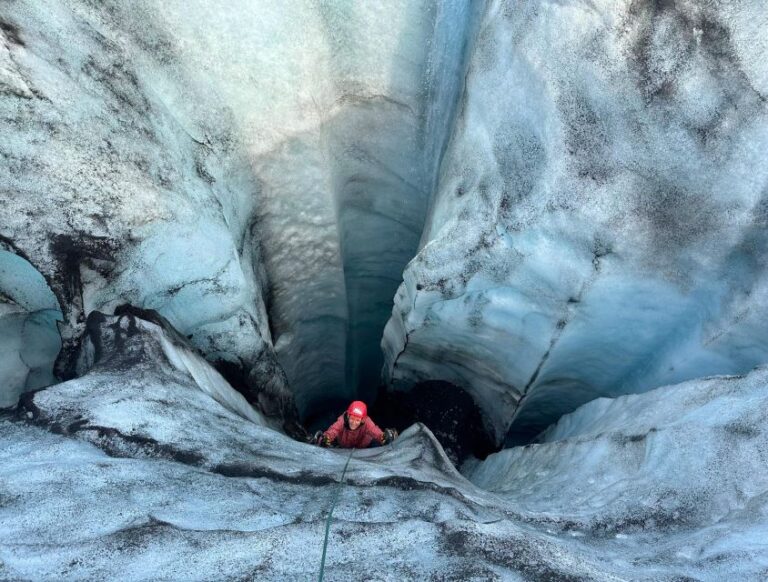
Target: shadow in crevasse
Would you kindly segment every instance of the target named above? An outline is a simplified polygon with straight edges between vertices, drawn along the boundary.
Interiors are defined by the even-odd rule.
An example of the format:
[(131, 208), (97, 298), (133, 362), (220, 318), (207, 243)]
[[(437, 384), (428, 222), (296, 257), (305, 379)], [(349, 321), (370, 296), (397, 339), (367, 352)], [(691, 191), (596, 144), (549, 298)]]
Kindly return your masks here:
[(416, 422), (421, 422), (429, 428), (443, 447), (450, 460), (458, 467), (466, 459), (471, 456), (484, 459), (490, 454), (498, 450), (491, 435), (485, 429), (481, 413), (470, 395), (462, 388), (445, 381), (436, 380), (419, 383), (407, 392), (388, 392), (385, 387), (380, 387), (378, 397), (369, 410), (370, 415), (380, 426), (393, 427), (401, 431)]

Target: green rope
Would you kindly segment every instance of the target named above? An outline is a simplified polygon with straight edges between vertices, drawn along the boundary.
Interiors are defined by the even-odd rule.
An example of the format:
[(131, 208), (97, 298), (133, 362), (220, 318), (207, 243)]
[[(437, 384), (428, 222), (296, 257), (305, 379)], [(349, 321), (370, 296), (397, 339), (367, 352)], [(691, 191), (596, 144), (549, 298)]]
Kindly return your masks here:
[(322, 582), (323, 580), (329, 532), (332, 520), (333, 511), (338, 500), (343, 486), (343, 483), (348, 466), (355, 451), (354, 447), (350, 452), (342, 472), (341, 478), (335, 491), (326, 521), (321, 563), (318, 582)]

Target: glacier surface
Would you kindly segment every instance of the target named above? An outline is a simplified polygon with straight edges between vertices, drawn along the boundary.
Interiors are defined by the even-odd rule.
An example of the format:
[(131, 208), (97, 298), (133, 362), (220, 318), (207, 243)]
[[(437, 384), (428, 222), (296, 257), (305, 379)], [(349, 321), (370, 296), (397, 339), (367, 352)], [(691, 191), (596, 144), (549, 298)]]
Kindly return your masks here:
[(65, 579), (196, 580), (257, 578), (261, 580), (318, 579), (327, 516), (337, 496), (328, 542), (325, 580), (375, 579), (476, 580), (585, 579), (594, 580), (759, 579), (768, 573), (767, 527), (768, 454), (766, 369), (760, 369), (745, 377), (720, 377), (663, 388), (640, 395), (598, 400), (565, 417), (539, 444), (504, 451), (467, 470), (471, 483), (456, 471), (427, 427), (413, 424), (393, 445), (354, 452), (320, 449), (291, 439), (265, 424), (234, 411), (219, 394), (205, 390), (172, 354), (185, 348), (181, 340), (159, 325), (125, 315), (90, 321), (92, 339), (101, 340), (100, 356), (83, 377), (24, 395), (16, 417), (0, 417), (0, 501), (0, 577), (7, 579)]

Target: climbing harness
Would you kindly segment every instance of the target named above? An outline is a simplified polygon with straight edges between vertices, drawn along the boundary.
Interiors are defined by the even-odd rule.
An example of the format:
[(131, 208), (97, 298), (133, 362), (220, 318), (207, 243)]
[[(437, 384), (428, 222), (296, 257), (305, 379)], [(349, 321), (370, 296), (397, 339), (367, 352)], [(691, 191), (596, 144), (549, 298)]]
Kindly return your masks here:
[(334, 493), (326, 521), (324, 539), (322, 551), (322, 556), (319, 575), (318, 582), (322, 582), (323, 580), (327, 548), (329, 533), (334, 509), (340, 495), (344, 483), (344, 479), (351, 459), (356, 450), (357, 449), (351, 449), (345, 464), (337, 487)]

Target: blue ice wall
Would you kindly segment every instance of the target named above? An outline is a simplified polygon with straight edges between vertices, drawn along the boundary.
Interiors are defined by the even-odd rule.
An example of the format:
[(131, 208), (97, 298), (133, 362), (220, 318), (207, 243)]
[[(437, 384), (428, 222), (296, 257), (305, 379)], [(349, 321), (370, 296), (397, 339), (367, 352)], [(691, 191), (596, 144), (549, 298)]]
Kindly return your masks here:
[(467, 388), (484, 411), (498, 442), (510, 442), (540, 429), (593, 398), (645, 391), (667, 383), (718, 373), (741, 373), (768, 360), (768, 236), (768, 68), (763, 39), (768, 7), (680, 3), (499, 1), (484, 4), (454, 132), (442, 163), (437, 195), (428, 216), (420, 253), (408, 264), (383, 341), (388, 381), (403, 390), (423, 379), (441, 379)]
[(0, 250), (0, 408), (14, 406), (23, 392), (54, 384), (53, 365), (62, 345), (56, 323), (62, 320), (62, 314), (55, 296), (43, 277), (28, 261), (9, 251)]

